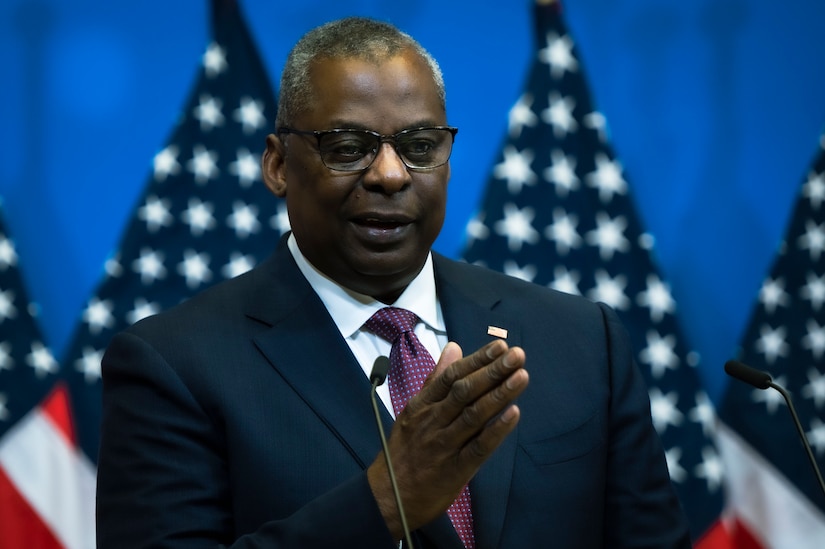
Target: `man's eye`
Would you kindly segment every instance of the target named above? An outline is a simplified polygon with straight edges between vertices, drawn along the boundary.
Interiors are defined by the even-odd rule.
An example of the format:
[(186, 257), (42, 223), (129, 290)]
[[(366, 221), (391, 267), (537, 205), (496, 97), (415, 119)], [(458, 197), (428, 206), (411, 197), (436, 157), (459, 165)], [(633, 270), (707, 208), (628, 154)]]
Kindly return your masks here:
[(370, 144), (361, 139), (354, 139), (338, 138), (331, 140), (327, 140), (323, 148), (325, 153), (341, 157), (359, 157), (367, 155), (371, 149)]
[(405, 155), (412, 157), (424, 157), (432, 153), (434, 145), (430, 140), (418, 139), (416, 140), (405, 142), (402, 147)]

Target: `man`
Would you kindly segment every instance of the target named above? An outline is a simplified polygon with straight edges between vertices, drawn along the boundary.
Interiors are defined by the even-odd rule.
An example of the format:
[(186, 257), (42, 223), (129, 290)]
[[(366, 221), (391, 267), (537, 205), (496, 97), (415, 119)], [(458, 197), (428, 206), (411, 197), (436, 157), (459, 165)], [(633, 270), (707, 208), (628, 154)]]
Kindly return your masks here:
[[(352, 17), (311, 30), (293, 49), (284, 68), (276, 133), (269, 136), (262, 166), (266, 185), (287, 203), (292, 231), (264, 264), (167, 312), (142, 321), (114, 339), (103, 361), (104, 407), (98, 486), (98, 547), (392, 547), (406, 536), (370, 410), (368, 375), (377, 356), (391, 356), (390, 389), (381, 388), (390, 435), (389, 447), (404, 513), (416, 547), (475, 548), (574, 547), (689, 547), (687, 527), (669, 481), (662, 451), (651, 423), (647, 393), (618, 320), (606, 307), (445, 258), (430, 251), (444, 218), (450, 154), (456, 130), (447, 125), (443, 80), (436, 62), (413, 39), (384, 23)], [(411, 319), (402, 335), (387, 335), (400, 317)], [(428, 379), (420, 389), (403, 375)]]

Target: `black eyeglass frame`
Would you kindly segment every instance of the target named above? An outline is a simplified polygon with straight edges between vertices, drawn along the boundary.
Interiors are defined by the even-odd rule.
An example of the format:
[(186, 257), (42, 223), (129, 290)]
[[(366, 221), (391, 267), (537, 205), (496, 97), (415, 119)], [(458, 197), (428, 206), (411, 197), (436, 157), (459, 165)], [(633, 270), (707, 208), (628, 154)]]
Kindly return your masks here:
[[(370, 135), (377, 138), (379, 147), (385, 142), (390, 143), (398, 156), (407, 168), (411, 170), (420, 171), (435, 169), (447, 163), (450, 159), (458, 128), (450, 126), (428, 126), (405, 129), (391, 135), (385, 135), (371, 130), (350, 128), (338, 128), (327, 130), (299, 130), (283, 126), (276, 130), (276, 135), (290, 134), (314, 136), (321, 161), (328, 169), (348, 173), (355, 173), (365, 171), (370, 167), (377, 157), (378, 148), (372, 150), (373, 157), (366, 166), (355, 169), (344, 169), (327, 166), (321, 150), (321, 140), (325, 135), (352, 132)], [(422, 167), (410, 166), (407, 160), (398, 150), (396, 139), (404, 135), (423, 130), (447, 130), (451, 135), (450, 152), (444, 162), (432, 166)]]

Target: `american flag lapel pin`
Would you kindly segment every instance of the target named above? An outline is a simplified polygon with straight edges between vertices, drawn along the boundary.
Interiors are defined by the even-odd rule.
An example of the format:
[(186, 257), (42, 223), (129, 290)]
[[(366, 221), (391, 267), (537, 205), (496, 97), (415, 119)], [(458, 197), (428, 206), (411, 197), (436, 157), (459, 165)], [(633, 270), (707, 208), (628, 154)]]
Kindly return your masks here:
[(505, 339), (507, 338), (508, 332), (506, 329), (495, 326), (488, 326), (487, 331), (488, 335)]

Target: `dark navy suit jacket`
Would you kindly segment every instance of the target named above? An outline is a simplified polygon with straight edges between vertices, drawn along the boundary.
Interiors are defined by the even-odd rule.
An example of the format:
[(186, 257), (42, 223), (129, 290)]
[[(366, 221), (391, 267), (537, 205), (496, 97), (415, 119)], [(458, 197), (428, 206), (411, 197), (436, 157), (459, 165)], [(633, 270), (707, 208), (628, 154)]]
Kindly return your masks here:
[[(247, 274), (217, 286), (167, 312), (144, 320), (114, 338), (103, 360), (104, 408), (98, 478), (98, 542), (101, 549), (161, 547), (349, 548), (394, 547), (368, 486), (365, 470), (381, 450), (369, 397), (369, 383), (319, 298), (301, 274), (282, 240), (273, 256)], [(469, 353), (491, 340), (487, 326), (506, 328), (508, 344), (524, 347), (531, 384), (518, 401), (522, 414), (518, 427), (484, 465), (471, 483), (477, 548), (558, 548), (689, 547), (687, 524), (671, 487), (661, 447), (650, 420), (647, 390), (635, 366), (624, 330), (609, 308), (433, 254), (436, 283), (449, 337)], [(419, 547), (462, 548), (446, 514), (414, 533)], [(387, 430), (393, 422), (385, 413)]]

